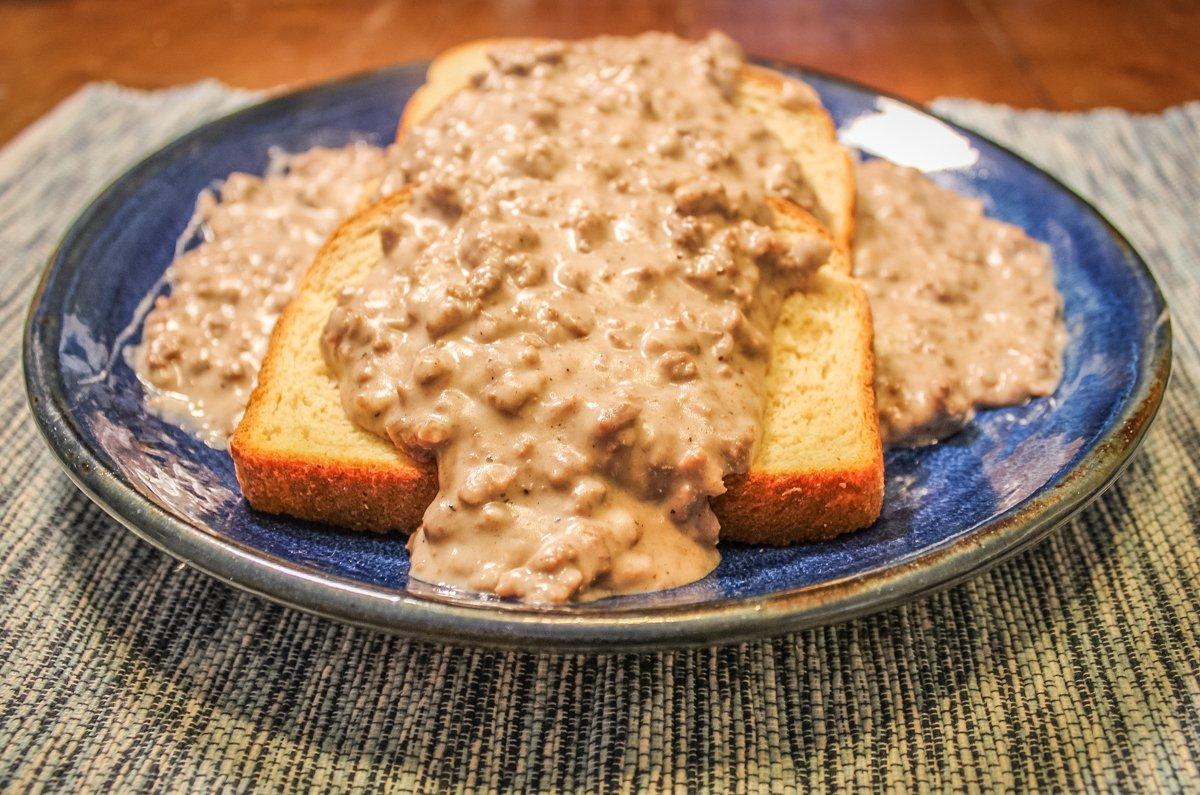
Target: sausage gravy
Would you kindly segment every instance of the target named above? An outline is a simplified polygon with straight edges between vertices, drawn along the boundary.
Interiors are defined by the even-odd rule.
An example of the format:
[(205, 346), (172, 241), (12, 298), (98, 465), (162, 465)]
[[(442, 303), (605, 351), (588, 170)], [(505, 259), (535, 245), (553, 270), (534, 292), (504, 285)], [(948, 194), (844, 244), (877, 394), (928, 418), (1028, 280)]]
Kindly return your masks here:
[(345, 291), (325, 330), (324, 350), (351, 419), (414, 455), (437, 458), (440, 490), (410, 542), (413, 575), (422, 580), (539, 602), (664, 588), (697, 580), (715, 566), (718, 525), (707, 500), (724, 492), (724, 476), (747, 471), (759, 437), (771, 332), (783, 298), (824, 262), (830, 250), (820, 238), (783, 235), (767, 196), (811, 204), (812, 195), (796, 163), (762, 123), (735, 108), (732, 102), (742, 58), (732, 42), (718, 35), (697, 43), (651, 34), (496, 50), (490, 67), (398, 143), (397, 168), (403, 183), (413, 186), (410, 207), (394, 221), (382, 242), (387, 257), (363, 283)]
[(915, 170), (872, 159), (858, 167), (858, 203), (854, 249), (856, 272), (868, 293), (874, 318), (876, 391), (881, 433), (887, 445), (919, 445), (933, 442), (959, 431), (974, 415), (977, 408), (1013, 405), (1052, 393), (1058, 385), (1066, 336), (1061, 297), (1055, 288), (1049, 248), (1015, 226), (985, 217), (982, 202), (940, 187)]
[(172, 292), (156, 299), (143, 328), (143, 343), (133, 351), (134, 366), (145, 386), (150, 407), (168, 419), (192, 430), (212, 446), (224, 447), (245, 410), (275, 321), (295, 292), (300, 277), (328, 235), (361, 202), (365, 184), (384, 175), (384, 150), (358, 143), (342, 149), (317, 148), (301, 154), (278, 156), (265, 178), (237, 172), (226, 179), (217, 191), (205, 191), (198, 199), (191, 229), (198, 229), (203, 242), (174, 260), (166, 276)]

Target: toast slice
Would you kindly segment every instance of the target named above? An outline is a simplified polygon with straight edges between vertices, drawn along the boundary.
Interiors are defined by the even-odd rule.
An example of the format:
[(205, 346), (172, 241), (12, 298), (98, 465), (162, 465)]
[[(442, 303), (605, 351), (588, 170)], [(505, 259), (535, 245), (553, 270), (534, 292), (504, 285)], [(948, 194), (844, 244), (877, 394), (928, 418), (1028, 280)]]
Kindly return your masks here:
[[(378, 232), (409, 201), (409, 193), (401, 190), (346, 221), (324, 245), (276, 327), (250, 404), (230, 446), (242, 491), (253, 508), (368, 531), (415, 528), (438, 489), (434, 468), (415, 462), (386, 441), (354, 425), (345, 415), (335, 380), (325, 365), (319, 345), (322, 331), (342, 286), (361, 280), (382, 258)], [(872, 523), (880, 511), (883, 487), (881, 450), (873, 394), (870, 314), (865, 292), (844, 270), (845, 251), (834, 248), (833, 264), (821, 268), (810, 289), (786, 300), (774, 335), (763, 440), (749, 474), (728, 479), (729, 491), (712, 503), (726, 540), (781, 544), (828, 538)], [(831, 236), (810, 214), (781, 201), (775, 206), (786, 227), (795, 232)]]
[[(813, 213), (830, 229), (836, 242), (848, 251), (852, 242), (856, 195), (854, 169), (849, 153), (837, 142), (835, 125), (813, 89), (801, 81), (756, 65), (744, 65), (734, 103), (746, 112), (759, 118), (799, 164), (818, 199)], [(546, 39), (526, 38), (494, 38), (469, 42), (447, 49), (430, 64), (425, 84), (414, 93), (401, 116), (397, 137), (402, 139), (407, 129), (425, 119), (448, 97), (469, 83), (473, 75), (489, 68), (488, 52), (498, 47), (545, 43)], [(841, 262), (848, 270), (851, 266), (852, 258), (846, 257)]]

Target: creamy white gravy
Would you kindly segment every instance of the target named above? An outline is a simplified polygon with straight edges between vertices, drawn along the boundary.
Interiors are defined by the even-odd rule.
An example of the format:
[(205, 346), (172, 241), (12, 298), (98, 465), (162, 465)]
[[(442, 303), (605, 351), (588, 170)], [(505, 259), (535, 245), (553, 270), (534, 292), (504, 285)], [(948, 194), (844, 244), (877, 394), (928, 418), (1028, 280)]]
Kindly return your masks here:
[(324, 356), (340, 382), (344, 406), (352, 419), (418, 457), (436, 457), (441, 490), (409, 541), (415, 578), (534, 601), (558, 601), (664, 588), (697, 580), (716, 565), (717, 524), (708, 499), (725, 492), (724, 477), (747, 471), (759, 438), (770, 339), (781, 302), (828, 257), (829, 247), (817, 236), (796, 239), (777, 233), (768, 195), (812, 203), (800, 169), (763, 125), (732, 105), (741, 55), (729, 39), (715, 36), (698, 43), (655, 34), (495, 51), (489, 68), (398, 143), (397, 175), (414, 189), (412, 202), (384, 235), (385, 260), (361, 285), (347, 290), (325, 329)]
[(940, 187), (915, 170), (874, 159), (858, 166), (858, 203), (854, 249), (856, 272), (868, 292), (874, 318), (876, 391), (881, 433), (887, 445), (919, 445), (936, 441), (960, 430), (974, 415), (977, 408), (1013, 405), (1052, 393), (1059, 383), (1066, 333), (1049, 248), (1015, 226), (985, 217), (982, 202)]

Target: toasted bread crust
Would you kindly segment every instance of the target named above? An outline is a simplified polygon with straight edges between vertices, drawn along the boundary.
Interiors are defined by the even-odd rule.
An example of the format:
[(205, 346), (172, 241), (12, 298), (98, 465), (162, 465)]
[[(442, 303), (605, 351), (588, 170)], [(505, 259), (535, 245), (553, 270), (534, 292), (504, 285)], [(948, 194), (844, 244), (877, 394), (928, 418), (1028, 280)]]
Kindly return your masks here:
[(333, 459), (323, 460), (276, 453), (245, 441), (233, 452), (238, 480), (247, 500), (254, 509), (268, 513), (288, 515), (362, 531), (382, 532), (415, 528), (437, 493), (437, 472), (432, 466), (420, 468), (410, 464), (359, 463)]
[(713, 500), (712, 507), (720, 522), (722, 540), (778, 546), (829, 539), (871, 525), (879, 515), (883, 498), (882, 473), (865, 469), (849, 469), (841, 471), (802, 473), (751, 473), (726, 480), (728, 491)]

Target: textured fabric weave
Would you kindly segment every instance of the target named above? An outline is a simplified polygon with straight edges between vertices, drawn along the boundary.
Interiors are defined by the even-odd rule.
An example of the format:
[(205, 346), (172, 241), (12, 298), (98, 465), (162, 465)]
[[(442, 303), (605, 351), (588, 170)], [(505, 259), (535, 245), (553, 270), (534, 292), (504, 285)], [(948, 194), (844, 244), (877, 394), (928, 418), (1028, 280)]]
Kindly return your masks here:
[(1103, 498), (1037, 548), (953, 590), (863, 620), (738, 647), (659, 654), (594, 656), (518, 654), (435, 646), (351, 628), (275, 606), (191, 571), (135, 539), (75, 491), (38, 438), (21, 395), (18, 335), (36, 275), (72, 217), (110, 179), (141, 155), (189, 126), (251, 98), (210, 83), (150, 95), (95, 85), (79, 93), (0, 152), (0, 536), (0, 787), (232, 790), (377, 789), (601, 790), (802, 791), (817, 787), (894, 789), (1093, 788), (1185, 789), (1200, 786), (1200, 567), (1197, 390), (1200, 373), (1200, 241), (1200, 104), (1141, 119), (1114, 112), (1066, 116), (944, 101), (939, 109), (1023, 151), (1098, 203), (1150, 261), (1175, 307), (1177, 367), (1159, 420), (1127, 473)]

